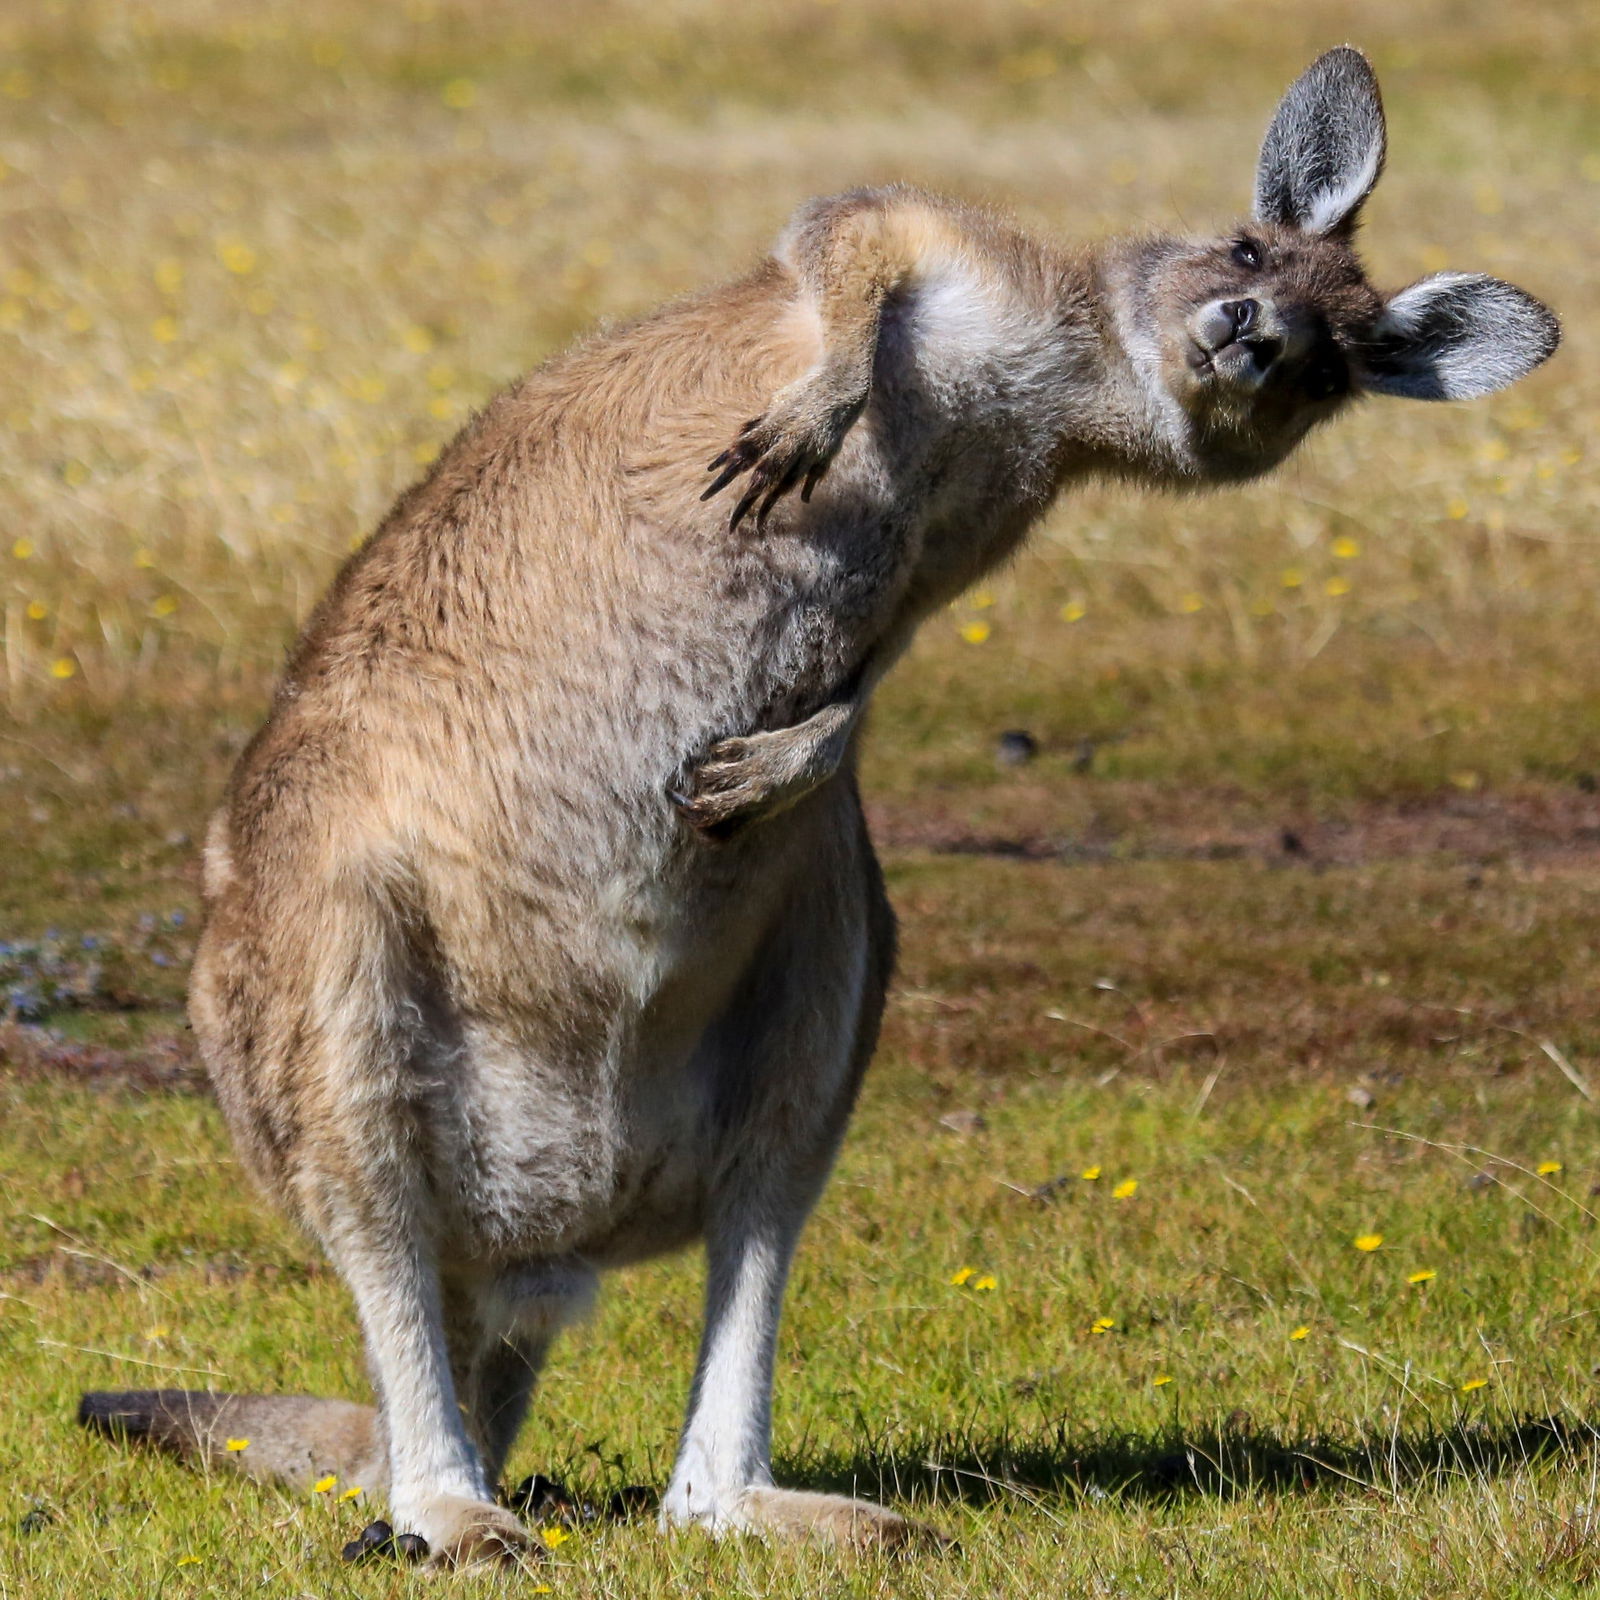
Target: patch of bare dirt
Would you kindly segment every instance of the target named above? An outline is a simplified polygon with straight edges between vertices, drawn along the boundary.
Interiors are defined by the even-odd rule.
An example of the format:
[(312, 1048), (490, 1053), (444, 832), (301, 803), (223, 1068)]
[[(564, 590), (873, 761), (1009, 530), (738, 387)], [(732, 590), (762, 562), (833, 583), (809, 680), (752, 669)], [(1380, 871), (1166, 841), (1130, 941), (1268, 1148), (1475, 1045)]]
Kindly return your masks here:
[(1553, 784), (1503, 792), (1454, 794), (1413, 801), (1352, 804), (1336, 816), (1315, 816), (1287, 807), (1273, 814), (1254, 801), (1226, 794), (1183, 793), (1112, 783), (1065, 798), (1039, 784), (1019, 782), (994, 786), (975, 799), (966, 793), (872, 800), (867, 807), (874, 839), (886, 850), (1092, 862), (1135, 859), (1254, 860), (1340, 867), (1440, 856), (1468, 866), (1524, 861), (1600, 861), (1600, 796)]
[(0, 1076), (15, 1079), (42, 1078), (67, 1079), (93, 1087), (131, 1088), (148, 1091), (204, 1091), (207, 1082), (187, 1033), (150, 1041), (136, 1049), (124, 1050), (66, 1040), (44, 1028), (15, 1023), (0, 1023)]

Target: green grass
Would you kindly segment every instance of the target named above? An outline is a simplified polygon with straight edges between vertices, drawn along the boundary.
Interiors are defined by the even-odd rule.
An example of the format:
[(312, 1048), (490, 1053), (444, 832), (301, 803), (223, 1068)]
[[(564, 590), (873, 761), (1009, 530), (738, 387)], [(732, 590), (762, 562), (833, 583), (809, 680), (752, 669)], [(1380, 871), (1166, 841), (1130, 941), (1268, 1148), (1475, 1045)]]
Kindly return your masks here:
[[(956, 1134), (937, 1121), (947, 1097), (890, 1052), (796, 1271), (779, 1364), (777, 1455), (785, 1481), (892, 1495), (959, 1537), (961, 1553), (882, 1566), (600, 1527), (563, 1544), (552, 1577), (557, 1593), (651, 1592), (662, 1581), (776, 1592), (1042, 1593), (1149, 1584), (1175, 1559), (1179, 1577), (1220, 1593), (1563, 1593), (1592, 1577), (1592, 1310), (1596, 1273), (1591, 1112), (1576, 1096), (1480, 1060), (1379, 1090), (1372, 1113), (1355, 1112), (1331, 1084), (1206, 1086), (1207, 1062), (1092, 1075), (1067, 1051), (1000, 1092), (968, 1085), (985, 1126)], [(343, 1291), (307, 1248), (241, 1189), (210, 1103), (189, 1095), (134, 1096), (35, 1083), (8, 1090), (0, 1151), (8, 1213), (0, 1241), (0, 1354), (15, 1396), (0, 1443), (9, 1514), (43, 1505), (53, 1522), (0, 1547), (18, 1593), (55, 1593), (70, 1582), (126, 1592), (252, 1591), (388, 1593), (404, 1580), (338, 1572), (334, 1551), (370, 1514), (121, 1456), (67, 1425), (79, 1387), (161, 1382), (360, 1394), (360, 1357)], [(662, 1482), (692, 1360), (700, 1273), (683, 1260), (621, 1276), (595, 1319), (560, 1349), (512, 1470), (554, 1472), (597, 1499), (628, 1481)], [(1432, 1142), (1386, 1137), (1371, 1122), (1409, 1129)]]
[[(337, 1280), (244, 1185), (188, 1060), (180, 1005), (196, 909), (195, 843), (296, 627), (352, 542), (493, 388), (588, 328), (742, 268), (806, 194), (898, 177), (1001, 203), (1060, 235), (1225, 220), (1244, 202), (1260, 127), (1283, 84), (1317, 49), (1349, 37), (1374, 53), (1390, 105), (1393, 151), (1367, 230), (1382, 282), (1449, 265), (1503, 272), (1558, 306), (1568, 348), (1516, 392), (1468, 408), (1366, 406), (1268, 484), (1183, 502), (1097, 489), (1062, 505), (1011, 570), (932, 623), (876, 708), (866, 779), (904, 933), (901, 973), (859, 1119), (800, 1257), (783, 1336), (775, 1431), (783, 1481), (885, 1495), (957, 1536), (959, 1552), (888, 1563), (601, 1524), (562, 1544), (540, 1579), (556, 1594), (1569, 1595), (1593, 1590), (1597, 1543), (1594, 1107), (1559, 1065), (1600, 1091), (1600, 943), (1594, 932), (1600, 657), (1589, 645), (1600, 581), (1596, 251), (1600, 248), (1600, 24), (1580, 6), (1316, 1), (1279, 14), (1230, 3), (1044, 9), (1021, 1), (530, 6), (512, 0), (145, 5), (13, 6), (0, 27), (0, 1013), (0, 1127), (0, 1594), (395, 1594), (426, 1580), (336, 1561), (370, 1510), (203, 1478), (80, 1436), (70, 1418), (81, 1389), (154, 1382), (363, 1393), (352, 1313)], [(688, 1257), (617, 1278), (594, 1321), (561, 1346), (512, 1470), (553, 1472), (590, 1495), (665, 1478), (694, 1355), (701, 1269)], [(1019, 726), (1042, 743), (1033, 765), (997, 773), (994, 737)]]

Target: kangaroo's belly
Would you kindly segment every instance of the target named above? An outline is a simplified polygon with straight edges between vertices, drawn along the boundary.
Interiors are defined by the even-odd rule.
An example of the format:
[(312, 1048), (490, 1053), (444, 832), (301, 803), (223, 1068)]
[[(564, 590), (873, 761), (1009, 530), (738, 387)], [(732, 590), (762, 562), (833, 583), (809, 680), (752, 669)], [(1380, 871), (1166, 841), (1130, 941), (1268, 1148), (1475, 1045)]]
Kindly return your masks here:
[(794, 841), (812, 830), (808, 819), (798, 819), (775, 838), (716, 852), (695, 842), (711, 870), (664, 875), (658, 884), (602, 884), (556, 938), (534, 917), (520, 923), (510, 906), (498, 921), (493, 974), (477, 973), (473, 1019), (427, 1047), (424, 1149), (454, 1247), (480, 1258), (580, 1254), (599, 1264), (614, 1264), (682, 1247), (701, 1234), (710, 1184), (747, 1118), (760, 1115), (765, 1067), (747, 1039), (775, 995), (751, 996), (751, 973), (774, 938), (793, 936), (794, 880), (807, 855)]

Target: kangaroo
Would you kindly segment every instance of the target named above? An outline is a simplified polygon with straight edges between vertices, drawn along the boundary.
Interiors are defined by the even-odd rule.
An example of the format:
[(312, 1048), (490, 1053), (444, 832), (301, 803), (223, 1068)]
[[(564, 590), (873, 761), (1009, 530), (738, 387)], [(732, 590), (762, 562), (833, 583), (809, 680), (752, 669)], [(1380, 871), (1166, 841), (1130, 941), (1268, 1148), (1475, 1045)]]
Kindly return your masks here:
[(1254, 478), (1363, 393), (1450, 400), (1499, 390), (1551, 355), (1559, 327), (1539, 301), (1488, 276), (1440, 273), (1386, 296), (1366, 280), (1352, 237), (1386, 154), (1379, 88), (1363, 55), (1341, 47), (1315, 61), (1278, 105), (1260, 153), (1252, 217), (1214, 238), (1139, 237), (1073, 250), (1035, 241), (996, 216), (904, 187), (862, 191), (803, 205), (769, 258), (744, 277), (567, 352), (493, 400), (349, 562), (307, 624), (265, 725), (241, 758), (204, 846), (206, 923), (194, 965), (190, 1013), (226, 1121), (251, 1174), (319, 1239), (356, 1301), (377, 1403), (172, 1391), (84, 1396), (82, 1421), (256, 1476), (303, 1484), (330, 1470), (370, 1491), (441, 1566), (519, 1552), (529, 1540), (494, 1488), (553, 1338), (584, 1313), (604, 1270), (703, 1240), (708, 1260), (705, 1325), (685, 1424), (660, 1514), (665, 1525), (894, 1544), (919, 1535), (907, 1518), (860, 1500), (775, 1487), (770, 1467), (770, 1394), (781, 1301), (793, 1248), (830, 1168), (875, 1041), (894, 952), (894, 922), (863, 820), (854, 769), (863, 707), (923, 619), (1009, 555), (1062, 489), (1098, 474), (1179, 490)]

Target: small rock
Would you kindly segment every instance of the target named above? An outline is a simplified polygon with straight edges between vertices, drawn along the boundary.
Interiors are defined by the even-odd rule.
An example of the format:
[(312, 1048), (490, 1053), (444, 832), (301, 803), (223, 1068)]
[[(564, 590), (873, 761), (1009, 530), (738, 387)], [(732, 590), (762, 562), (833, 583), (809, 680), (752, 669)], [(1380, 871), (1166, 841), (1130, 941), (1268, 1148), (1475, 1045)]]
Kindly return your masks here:
[(1348, 1103), (1362, 1110), (1370, 1110), (1376, 1103), (1375, 1097), (1371, 1091), (1362, 1085), (1354, 1085), (1347, 1090), (1345, 1097)]
[(1007, 768), (1022, 766), (1032, 761), (1038, 753), (1038, 742), (1027, 730), (1014, 729), (1002, 732), (998, 739), (995, 752), (995, 760), (998, 767)]
[(1497, 1181), (1493, 1174), (1486, 1171), (1480, 1171), (1470, 1176), (1466, 1181), (1466, 1185), (1472, 1192), (1481, 1192), (1493, 1186)]
[(940, 1118), (940, 1126), (963, 1136), (968, 1136), (984, 1131), (988, 1125), (980, 1112), (968, 1109), (962, 1109), (949, 1112)]

